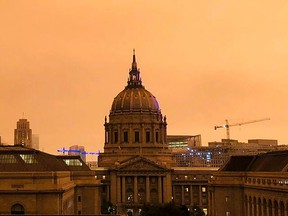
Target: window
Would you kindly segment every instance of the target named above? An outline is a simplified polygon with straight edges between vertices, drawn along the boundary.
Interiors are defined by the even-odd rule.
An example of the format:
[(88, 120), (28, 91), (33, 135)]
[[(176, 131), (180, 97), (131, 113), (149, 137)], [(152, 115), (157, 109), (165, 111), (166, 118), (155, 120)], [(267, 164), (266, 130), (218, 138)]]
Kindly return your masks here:
[(25, 163), (29, 164), (33, 164), (37, 163), (36, 158), (35, 160), (34, 155), (30, 154), (20, 154), (20, 156), (25, 162)]
[(114, 134), (114, 143), (118, 143), (118, 131), (115, 131)]
[(78, 202), (81, 202), (81, 196), (78, 196), (77, 199)]
[(226, 202), (230, 201), (229, 200), (229, 196), (226, 196), (225, 199)]
[(156, 131), (155, 136), (156, 141), (158, 144), (159, 140), (159, 133), (160, 132)]
[(205, 193), (206, 191), (206, 187), (202, 187), (202, 192)]
[(14, 204), (11, 208), (11, 214), (14, 215), (18, 215), (16, 214), (20, 215), (24, 215), (25, 211), (24, 213), (24, 207), (22, 205), (18, 204)]
[(146, 131), (146, 141), (147, 143), (150, 142), (150, 131)]
[(79, 161), (81, 160), (75, 159), (63, 159), (64, 162), (69, 166), (82, 166), (82, 162)]
[(17, 163), (17, 161), (14, 155), (0, 155), (0, 164), (1, 164), (10, 163), (8, 164), (13, 163)]
[(126, 131), (124, 131), (124, 142), (126, 142), (127, 144), (128, 140), (128, 132)]
[(226, 213), (226, 216), (230, 216), (230, 212), (228, 210)]
[(135, 135), (134, 133), (135, 138), (135, 142), (140, 142), (140, 140), (139, 131), (135, 131)]

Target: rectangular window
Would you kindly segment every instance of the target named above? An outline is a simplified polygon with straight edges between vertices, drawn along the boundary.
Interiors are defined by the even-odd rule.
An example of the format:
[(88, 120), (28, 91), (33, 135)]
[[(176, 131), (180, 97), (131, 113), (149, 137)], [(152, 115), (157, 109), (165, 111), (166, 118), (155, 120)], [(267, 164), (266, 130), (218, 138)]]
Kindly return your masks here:
[(160, 132), (156, 131), (155, 137), (156, 139), (157, 144), (159, 141), (159, 133)]
[(64, 162), (69, 166), (82, 166), (82, 162), (78, 159), (63, 159)]
[(80, 201), (81, 203), (81, 196), (79, 196), (77, 198), (79, 203)]
[(150, 142), (150, 131), (146, 131), (146, 141), (147, 143)]
[(126, 131), (124, 131), (124, 142), (126, 142), (127, 144), (128, 140), (128, 132)]
[(135, 142), (140, 142), (140, 140), (139, 131), (135, 131)]
[(8, 155), (0, 155), (0, 164), (4, 164), (9, 163), (7, 164), (13, 163), (17, 163), (17, 161), (14, 155), (10, 155), (6, 154)]
[(115, 131), (114, 134), (114, 143), (118, 143), (118, 131)]

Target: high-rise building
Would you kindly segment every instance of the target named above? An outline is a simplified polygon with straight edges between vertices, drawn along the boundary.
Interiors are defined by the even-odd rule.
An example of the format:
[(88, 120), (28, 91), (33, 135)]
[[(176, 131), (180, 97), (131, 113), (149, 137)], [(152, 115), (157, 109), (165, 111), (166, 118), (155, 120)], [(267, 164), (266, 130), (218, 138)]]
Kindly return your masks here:
[(27, 147), (32, 148), (32, 131), (30, 128), (30, 124), (28, 120), (26, 119), (19, 119), (19, 121), (17, 123), (17, 127), (14, 131), (14, 144), (17, 145), (23, 145)]
[(79, 155), (84, 162), (86, 162), (86, 155), (85, 148), (84, 146), (74, 145), (69, 147), (68, 155)]
[(39, 135), (37, 134), (32, 134), (32, 148), (39, 150)]

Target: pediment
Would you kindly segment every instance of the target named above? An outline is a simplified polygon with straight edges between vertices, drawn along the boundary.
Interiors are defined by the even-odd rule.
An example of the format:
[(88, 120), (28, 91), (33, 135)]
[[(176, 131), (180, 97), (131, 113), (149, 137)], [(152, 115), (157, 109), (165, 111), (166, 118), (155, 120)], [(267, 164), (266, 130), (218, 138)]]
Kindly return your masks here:
[(149, 159), (142, 157), (137, 157), (128, 160), (122, 163), (118, 166), (118, 170), (124, 171), (127, 170), (132, 171), (137, 171), (141, 170), (141, 171), (145, 170), (156, 171), (164, 171), (168, 170), (165, 166), (159, 163), (156, 162), (158, 161), (153, 161)]

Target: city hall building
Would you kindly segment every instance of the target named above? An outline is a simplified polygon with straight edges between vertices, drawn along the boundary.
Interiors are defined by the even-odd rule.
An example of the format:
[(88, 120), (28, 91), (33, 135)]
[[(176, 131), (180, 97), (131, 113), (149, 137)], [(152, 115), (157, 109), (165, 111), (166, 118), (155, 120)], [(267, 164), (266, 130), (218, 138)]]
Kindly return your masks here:
[(102, 186), (102, 202), (109, 201), (117, 207), (117, 213), (124, 215), (129, 214), (138, 215), (144, 203), (159, 204), (173, 202), (178, 205), (185, 205), (190, 208), (194, 205), (201, 206), (207, 213), (208, 199), (208, 192), (207, 187), (209, 178), (213, 168), (205, 168), (195, 169), (191, 168), (175, 167), (175, 159), (167, 141), (167, 125), (166, 116), (162, 115), (159, 104), (154, 95), (147, 90), (143, 86), (136, 60), (135, 53), (133, 53), (133, 59), (126, 87), (114, 99), (110, 111), (109, 118), (105, 118), (104, 126), (105, 128), (105, 137), (104, 152), (99, 155), (98, 160), (99, 167), (96, 172), (97, 178), (101, 179)]

